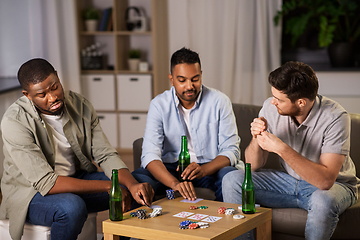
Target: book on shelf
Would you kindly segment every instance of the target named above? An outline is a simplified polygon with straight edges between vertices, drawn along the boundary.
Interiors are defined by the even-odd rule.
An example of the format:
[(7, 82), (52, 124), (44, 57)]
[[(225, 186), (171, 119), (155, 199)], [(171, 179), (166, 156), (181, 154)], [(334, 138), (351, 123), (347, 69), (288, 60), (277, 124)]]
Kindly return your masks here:
[(112, 14), (113, 16), (112, 10), (109, 17), (109, 20), (107, 26), (106, 31), (112, 31), (113, 29), (113, 18)]
[(99, 31), (107, 31), (107, 30), (112, 13), (112, 8), (110, 7), (111, 8), (106, 8), (103, 12), (101, 20), (100, 25)]

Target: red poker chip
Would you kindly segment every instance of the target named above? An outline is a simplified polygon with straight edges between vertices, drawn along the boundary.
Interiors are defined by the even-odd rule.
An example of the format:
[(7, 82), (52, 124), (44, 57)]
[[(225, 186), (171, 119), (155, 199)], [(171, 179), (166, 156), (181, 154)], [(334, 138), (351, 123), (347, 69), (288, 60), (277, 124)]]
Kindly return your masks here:
[(189, 208), (190, 210), (194, 210), (198, 208), (197, 206), (190, 206)]
[(219, 207), (218, 212), (220, 214), (225, 214), (226, 208), (224, 207)]
[(199, 227), (200, 226), (196, 223), (192, 223), (188, 225), (188, 228), (191, 229), (195, 229)]

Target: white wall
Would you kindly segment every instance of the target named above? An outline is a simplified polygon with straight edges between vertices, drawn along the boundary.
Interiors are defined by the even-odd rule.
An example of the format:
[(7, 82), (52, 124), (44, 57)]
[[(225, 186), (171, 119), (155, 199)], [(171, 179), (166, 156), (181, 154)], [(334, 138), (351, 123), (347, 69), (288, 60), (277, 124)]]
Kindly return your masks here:
[(336, 101), (342, 105), (348, 112), (353, 113), (360, 113), (360, 72), (355, 71), (351, 72), (344, 71), (338, 72), (333, 71), (331, 72), (316, 72), (319, 82), (319, 94), (323, 95), (332, 99)]

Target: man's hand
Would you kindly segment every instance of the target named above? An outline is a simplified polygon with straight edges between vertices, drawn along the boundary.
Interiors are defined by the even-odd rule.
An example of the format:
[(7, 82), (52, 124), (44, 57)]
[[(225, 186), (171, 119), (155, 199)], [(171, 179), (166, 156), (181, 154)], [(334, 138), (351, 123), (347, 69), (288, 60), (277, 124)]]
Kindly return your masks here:
[[(184, 180), (190, 180), (190, 181), (196, 178), (200, 179), (201, 178), (205, 176), (206, 176), (205, 172), (204, 172), (202, 167), (198, 164), (194, 162), (193, 162), (189, 165), (188, 165), (181, 175), (181, 178)], [(179, 167), (178, 166), (177, 171), (179, 171)]]
[(249, 125), (251, 126), (250, 130), (253, 137), (255, 138), (259, 135), (265, 131), (266, 131), (267, 127), (267, 122), (265, 118), (263, 117), (259, 117), (261, 118), (255, 118), (251, 124)]
[(131, 206), (131, 196), (128, 190), (125, 188), (121, 186), (120, 186), (122, 193), (122, 204), (123, 212), (126, 212), (130, 210)]
[(192, 201), (196, 200), (196, 197), (195, 190), (192, 183), (187, 181), (183, 181), (185, 182), (179, 182), (175, 183), (175, 186), (171, 188), (175, 191), (177, 191), (185, 198)]
[(273, 152), (278, 154), (281, 148), (284, 144), (278, 137), (268, 132), (264, 131), (264, 132), (257, 136), (257, 141), (259, 145), (262, 149), (267, 151), (269, 152)]
[(150, 184), (148, 183), (137, 183), (139, 184), (134, 184), (130, 189), (132, 195), (135, 201), (136, 201), (140, 204), (145, 205), (145, 204), (149, 206), (151, 205), (153, 197), (154, 197), (154, 191)]

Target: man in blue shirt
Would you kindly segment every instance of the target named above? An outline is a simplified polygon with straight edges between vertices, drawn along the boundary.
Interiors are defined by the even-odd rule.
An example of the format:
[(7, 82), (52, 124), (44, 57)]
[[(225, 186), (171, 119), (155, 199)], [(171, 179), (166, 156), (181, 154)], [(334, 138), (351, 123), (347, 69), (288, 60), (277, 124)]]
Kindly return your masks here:
[[(232, 170), (236, 170), (235, 166), (240, 158), (240, 151), (239, 147), (240, 139), (238, 135), (236, 123), (230, 99), (224, 94), (217, 90), (202, 85), (202, 74), (200, 60), (198, 54), (186, 48), (182, 48), (174, 53), (171, 58), (171, 73), (169, 77), (173, 88), (159, 95), (152, 100), (149, 108), (146, 127), (142, 145), (141, 167), (133, 172), (133, 176), (140, 182), (147, 182), (151, 184), (157, 195), (168, 188), (178, 191), (185, 199), (193, 200), (197, 198), (193, 187), (209, 188), (215, 191), (216, 200), (222, 201), (221, 181), (223, 176)], [(186, 135), (188, 140), (188, 147), (191, 158), (191, 163), (184, 171), (182, 177), (186, 181), (180, 182), (177, 178), (177, 158), (180, 152), (182, 134)]]

